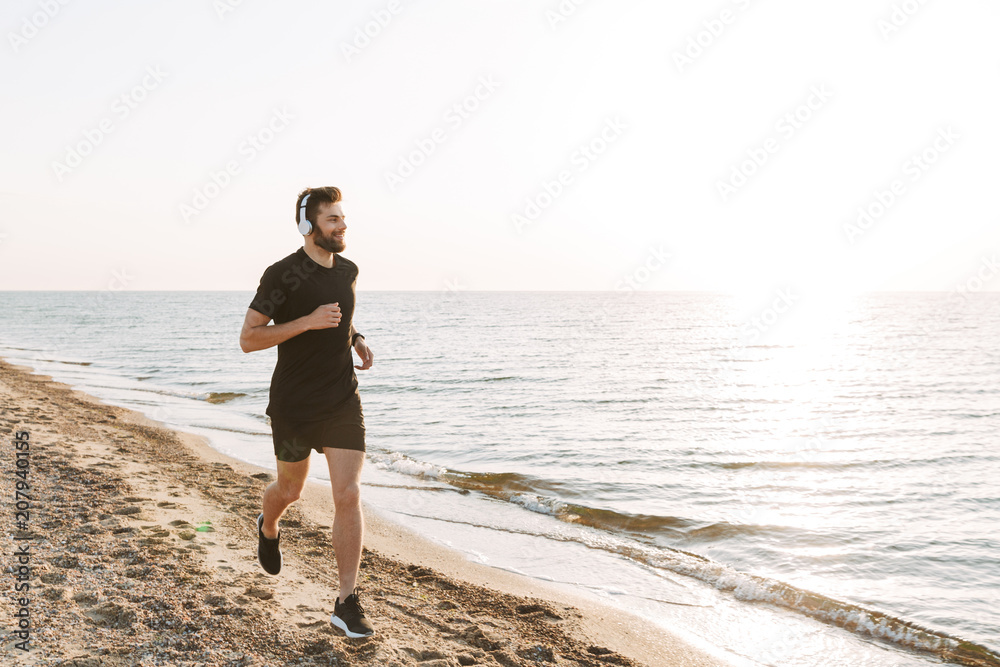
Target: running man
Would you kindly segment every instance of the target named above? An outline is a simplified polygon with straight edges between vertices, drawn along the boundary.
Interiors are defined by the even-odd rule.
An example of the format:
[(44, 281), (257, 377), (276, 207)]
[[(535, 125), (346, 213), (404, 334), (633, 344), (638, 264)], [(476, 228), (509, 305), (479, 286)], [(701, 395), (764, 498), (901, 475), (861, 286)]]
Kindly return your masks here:
[[(365, 456), (365, 425), (355, 369), (366, 370), (372, 366), (374, 355), (352, 324), (358, 266), (339, 254), (345, 249), (346, 217), (342, 210), (340, 189), (333, 187), (308, 188), (299, 194), (296, 206), (296, 220), (305, 245), (267, 268), (246, 314), (239, 341), (244, 353), (278, 346), (277, 362), (272, 376), (266, 413), (270, 418), (278, 478), (263, 493), (263, 511), (257, 519), (258, 559), (265, 572), (277, 576), (282, 564), (278, 521), (289, 505), (299, 499), (306, 482), (312, 449), (326, 455), (335, 509), (332, 538), (341, 588), (330, 622), (350, 637), (367, 637), (375, 632), (359, 601), (357, 583), (362, 547), (364, 522), (360, 500), (360, 475)], [(364, 365), (353, 366), (352, 346)]]

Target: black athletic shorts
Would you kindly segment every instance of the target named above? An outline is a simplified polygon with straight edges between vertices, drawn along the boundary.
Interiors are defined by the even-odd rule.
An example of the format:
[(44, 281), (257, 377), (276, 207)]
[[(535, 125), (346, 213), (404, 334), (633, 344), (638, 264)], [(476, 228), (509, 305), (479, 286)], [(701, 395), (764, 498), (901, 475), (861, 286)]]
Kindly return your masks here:
[(325, 447), (365, 451), (365, 428), (363, 411), (359, 395), (355, 394), (346, 400), (322, 419), (317, 421), (286, 420), (279, 417), (271, 417), (271, 424), (275, 456), (280, 461), (295, 462), (304, 460), (310, 456), (312, 449), (322, 453)]

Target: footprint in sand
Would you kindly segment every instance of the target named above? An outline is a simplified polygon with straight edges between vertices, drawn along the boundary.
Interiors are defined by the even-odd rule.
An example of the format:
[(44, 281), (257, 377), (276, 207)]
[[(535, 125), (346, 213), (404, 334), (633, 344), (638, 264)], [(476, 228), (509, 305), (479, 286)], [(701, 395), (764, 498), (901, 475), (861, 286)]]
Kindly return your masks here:
[(495, 634), (491, 631), (485, 630), (479, 625), (473, 624), (457, 633), (455, 638), (463, 641), (468, 645), (490, 651), (498, 651), (501, 647), (501, 640), (500, 636)]
[(54, 586), (48, 587), (42, 586), (40, 590), (42, 597), (51, 601), (60, 601), (66, 598), (69, 592), (66, 588), (59, 586)]
[(243, 593), (244, 595), (264, 600), (269, 600), (274, 598), (273, 592), (257, 586), (248, 586)]
[(49, 559), (54, 566), (67, 569), (71, 569), (79, 567), (79, 558), (75, 556), (64, 555)]
[(135, 611), (116, 602), (107, 601), (87, 612), (86, 616), (92, 624), (104, 627), (108, 627), (122, 629), (127, 629), (132, 627), (136, 624), (138, 617)]
[(59, 664), (68, 667), (103, 667), (108, 664), (100, 657), (86, 654), (69, 657), (66, 662), (62, 662)]
[(403, 651), (422, 664), (434, 661), (446, 661), (446, 664), (454, 664), (447, 661), (450, 656), (437, 650), (417, 649), (409, 647), (401, 647)]
[(330, 642), (324, 638), (322, 638), (308, 644), (303, 647), (303, 653), (307, 655), (312, 655), (314, 656), (323, 654), (332, 651), (334, 648)]
[(100, 591), (83, 591), (77, 593), (72, 596), (72, 600), (81, 606), (93, 606), (103, 601)]
[(549, 607), (539, 604), (524, 604), (515, 606), (515, 611), (520, 615), (526, 617), (537, 617), (555, 620), (562, 620), (562, 617)]
[(217, 593), (206, 595), (205, 600), (206, 604), (213, 607), (220, 608), (232, 607), (233, 603), (225, 594)]
[(105, 527), (98, 523), (93, 522), (89, 522), (80, 526), (79, 532), (86, 534), (95, 535), (104, 534), (108, 532)]
[[(150, 538), (163, 538), (171, 536), (170, 530), (158, 525), (152, 525), (141, 526), (143, 530), (147, 530)], [(162, 539), (160, 542), (154, 542), (157, 543), (162, 543)]]

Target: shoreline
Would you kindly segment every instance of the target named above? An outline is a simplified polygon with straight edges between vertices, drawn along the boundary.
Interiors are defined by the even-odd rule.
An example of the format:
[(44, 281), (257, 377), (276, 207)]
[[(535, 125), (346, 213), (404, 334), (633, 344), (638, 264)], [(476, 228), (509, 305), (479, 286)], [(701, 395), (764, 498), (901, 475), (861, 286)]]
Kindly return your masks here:
[[(287, 664), (383, 665), (630, 665), (650, 667), (720, 665), (727, 664), (649, 621), (521, 575), (473, 562), (457, 551), (431, 541), (382, 516), (362, 500), (366, 524), (359, 589), (377, 634), (367, 639), (347, 639), (328, 624), (338, 586), (330, 533), (334, 508), (328, 484), (309, 480), (301, 498), (282, 516), (284, 568), (276, 578), (263, 573), (256, 561), (255, 521), (264, 487), (274, 479), (274, 472), (219, 453), (202, 436), (171, 429), (135, 411), (112, 405), (0, 358), (0, 398), (9, 460), (13, 462), (12, 441), (17, 430), (30, 432), (32, 474), (38, 499), (30, 528), (46, 527), (38, 542), (30, 586), (34, 613), (47, 617), (46, 627), (32, 634), (33, 651), (23, 656), (7, 633), (1, 655), (20, 664), (183, 664), (258, 665)], [(45, 533), (85, 547), (73, 557), (45, 546)], [(49, 515), (44, 508), (54, 498), (77, 512), (75, 517)], [(37, 480), (51, 460), (59, 469), (43, 484)], [(12, 503), (14, 476), (4, 476), (6, 502)], [(12, 522), (3, 529), (9, 554), (14, 550)], [(70, 488), (69, 481), (92, 479), (85, 489)], [(13, 614), (12, 581), (3, 594)], [(148, 655), (141, 663), (132, 660), (135, 651)], [(282, 638), (268, 643), (268, 631)]]

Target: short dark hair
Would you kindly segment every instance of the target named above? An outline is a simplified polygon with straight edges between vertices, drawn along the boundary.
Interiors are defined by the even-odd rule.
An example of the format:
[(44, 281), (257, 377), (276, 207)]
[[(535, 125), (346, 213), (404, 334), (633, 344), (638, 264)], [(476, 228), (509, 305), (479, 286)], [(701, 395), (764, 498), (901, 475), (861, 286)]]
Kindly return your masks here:
[(330, 204), (339, 202), (343, 199), (341, 192), (338, 187), (330, 186), (314, 188), (306, 188), (298, 195), (295, 207), (295, 218), (297, 223), (302, 200), (307, 195), (311, 195), (306, 206), (306, 218), (314, 222), (321, 204)]

